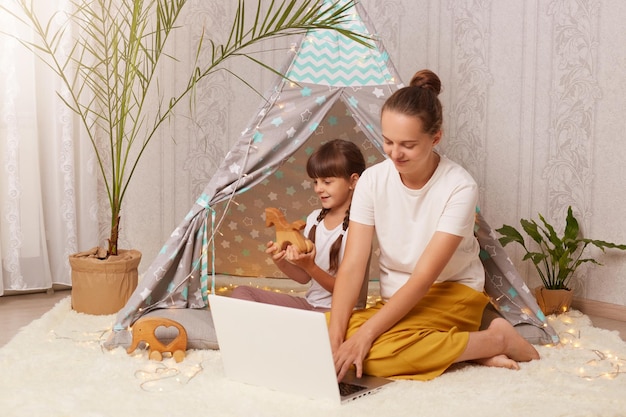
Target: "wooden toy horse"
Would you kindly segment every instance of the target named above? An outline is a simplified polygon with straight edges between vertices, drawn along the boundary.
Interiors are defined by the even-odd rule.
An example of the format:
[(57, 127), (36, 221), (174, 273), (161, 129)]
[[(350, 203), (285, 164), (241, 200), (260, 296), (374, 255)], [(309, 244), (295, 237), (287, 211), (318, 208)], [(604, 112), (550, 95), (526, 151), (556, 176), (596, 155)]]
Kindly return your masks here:
[(307, 223), (301, 219), (290, 223), (287, 222), (282, 211), (277, 208), (271, 207), (265, 209), (266, 223), (266, 227), (276, 226), (276, 242), (282, 251), (290, 244), (296, 246), (301, 253), (308, 253), (312, 251), (314, 246), (313, 242), (304, 238), (304, 236), (299, 232), (304, 229)]
[[(163, 357), (162, 354), (167, 352), (171, 353), (176, 362), (181, 362), (184, 358), (187, 345), (187, 334), (185, 328), (180, 324), (173, 320), (165, 318), (149, 317), (145, 317), (138, 320), (132, 327), (132, 344), (127, 348), (127, 353), (132, 353), (142, 341), (148, 345), (149, 353), (149, 359), (161, 361)], [(178, 330), (178, 334), (169, 344), (165, 345), (156, 337), (156, 329), (161, 326), (166, 327), (174, 327)]]

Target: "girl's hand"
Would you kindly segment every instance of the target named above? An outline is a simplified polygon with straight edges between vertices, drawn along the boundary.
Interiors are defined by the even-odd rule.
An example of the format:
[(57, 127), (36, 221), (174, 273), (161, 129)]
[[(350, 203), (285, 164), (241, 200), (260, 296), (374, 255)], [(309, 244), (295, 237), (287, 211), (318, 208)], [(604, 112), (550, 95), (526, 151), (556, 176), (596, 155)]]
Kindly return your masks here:
[(359, 379), (363, 373), (363, 362), (369, 351), (372, 345), (373, 341), (366, 337), (363, 332), (357, 331), (353, 336), (346, 340), (335, 350), (333, 346), (333, 355), (337, 376), (337, 380), (340, 381), (344, 378), (349, 369), (354, 365), (356, 369), (356, 375)]
[(312, 251), (308, 253), (301, 253), (295, 245), (289, 245), (286, 250), (285, 259), (291, 263), (301, 268), (306, 271), (311, 271), (315, 265), (315, 260), (316, 250), (314, 244)]
[(276, 263), (277, 263), (284, 259), (286, 255), (286, 251), (285, 250), (281, 250), (279, 246), (275, 242), (271, 241), (270, 241), (265, 244), (267, 248), (265, 252), (272, 257), (272, 260)]

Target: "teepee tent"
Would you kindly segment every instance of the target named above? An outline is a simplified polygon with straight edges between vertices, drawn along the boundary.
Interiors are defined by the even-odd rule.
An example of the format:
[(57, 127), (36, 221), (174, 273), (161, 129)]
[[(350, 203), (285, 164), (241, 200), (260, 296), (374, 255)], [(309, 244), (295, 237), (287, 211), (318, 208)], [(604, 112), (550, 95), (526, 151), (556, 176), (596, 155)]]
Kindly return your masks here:
[[(273, 230), (265, 227), (263, 214), (266, 207), (279, 207), (290, 220), (306, 217), (318, 204), (305, 171), (306, 159), (321, 143), (334, 138), (343, 138), (359, 144), (369, 166), (383, 160), (380, 125), (380, 110), (385, 100), (402, 85), (396, 71), (361, 5), (356, 3), (349, 30), (372, 36), (371, 48), (350, 40), (333, 31), (312, 31), (303, 36), (291, 59), (248, 126), (243, 131), (240, 138), (227, 155), (189, 212), (173, 232), (147, 270), (134, 293), (116, 318), (113, 338), (129, 330), (129, 326), (143, 315), (157, 309), (202, 309), (208, 306), (207, 295), (214, 287), (216, 274), (256, 277), (276, 277), (278, 272), (264, 252), (266, 242), (273, 239)], [(524, 313), (514, 312), (515, 318), (548, 332), (544, 317), (536, 314), (539, 310), (532, 297), (523, 301)], [(370, 279), (377, 279), (376, 267), (370, 271)]]

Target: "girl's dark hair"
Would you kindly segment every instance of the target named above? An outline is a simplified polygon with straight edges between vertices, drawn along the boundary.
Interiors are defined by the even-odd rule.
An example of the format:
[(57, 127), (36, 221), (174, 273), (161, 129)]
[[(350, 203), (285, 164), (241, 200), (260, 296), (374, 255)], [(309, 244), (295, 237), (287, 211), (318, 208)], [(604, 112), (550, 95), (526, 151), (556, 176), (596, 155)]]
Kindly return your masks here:
[(425, 69), (417, 72), (412, 78), (408, 86), (398, 90), (387, 99), (382, 108), (382, 112), (388, 110), (400, 113), (405, 115), (419, 117), (423, 124), (424, 133), (430, 134), (434, 134), (441, 130), (443, 120), (441, 103), (438, 97), (441, 91), (441, 82), (438, 76), (430, 70)]
[[(360, 176), (365, 169), (366, 165), (364, 157), (358, 146), (354, 143), (346, 140), (339, 139), (335, 139), (321, 145), (309, 158), (307, 162), (306, 169), (310, 178), (326, 178), (333, 177), (342, 178), (349, 180), (352, 174), (356, 173)], [(329, 273), (333, 274), (337, 271), (339, 264), (339, 253), (344, 234), (343, 232), (331, 246), (329, 256)], [(315, 242), (315, 235), (317, 226), (325, 217), (329, 210), (322, 208), (315, 224), (309, 232), (308, 237), (312, 242)], [(344, 232), (348, 229), (350, 208), (349, 207), (344, 216), (343, 227)]]

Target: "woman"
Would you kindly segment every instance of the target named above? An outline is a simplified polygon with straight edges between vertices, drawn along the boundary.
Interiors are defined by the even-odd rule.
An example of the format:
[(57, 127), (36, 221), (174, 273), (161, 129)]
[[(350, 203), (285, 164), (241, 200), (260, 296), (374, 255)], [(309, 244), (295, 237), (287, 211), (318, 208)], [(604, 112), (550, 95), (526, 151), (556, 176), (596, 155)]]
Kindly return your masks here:
[[(345, 255), (338, 272), (328, 327), (339, 381), (351, 366), (356, 366), (357, 375), (364, 373), (380, 376), (427, 380), (438, 376), (454, 363), (472, 360), (486, 365), (518, 369), (518, 362), (540, 358), (537, 352), (505, 319), (496, 319), (485, 331), (478, 331), (487, 298), (483, 293), (484, 271), (478, 257), (479, 247), (473, 233), (478, 191), (475, 181), (462, 167), (436, 152), (434, 148), (442, 139), (442, 107), (438, 98), (441, 88), (439, 77), (428, 69), (415, 74), (409, 86), (395, 92), (383, 105), (381, 119), (384, 151), (389, 158), (365, 171), (357, 184), (351, 208), (350, 229)], [(382, 301), (372, 308), (353, 312), (375, 232), (380, 248), (380, 284)]]

